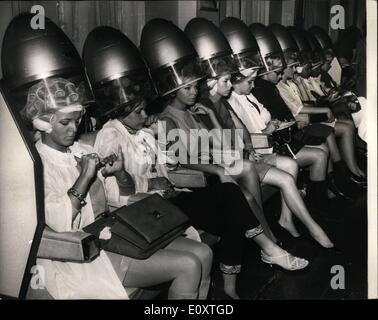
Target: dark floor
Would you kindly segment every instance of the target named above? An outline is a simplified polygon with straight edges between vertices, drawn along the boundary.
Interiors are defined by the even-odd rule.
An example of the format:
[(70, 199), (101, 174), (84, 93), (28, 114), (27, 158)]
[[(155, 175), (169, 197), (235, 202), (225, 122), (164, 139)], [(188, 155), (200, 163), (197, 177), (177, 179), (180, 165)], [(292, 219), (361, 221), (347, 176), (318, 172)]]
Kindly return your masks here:
[[(343, 201), (334, 200), (332, 216), (340, 216), (339, 222), (314, 216), (315, 220), (321, 225), (339, 250), (335, 252), (327, 252), (308, 240), (296, 240), (284, 233), (277, 227), (278, 215), (280, 211), (280, 197), (279, 193), (266, 203), (264, 210), (268, 217), (273, 232), (282, 242), (285, 249), (294, 254), (309, 260), (310, 264), (306, 269), (295, 272), (283, 271), (271, 268), (260, 260), (259, 249), (251, 240), (248, 245), (242, 271), (238, 277), (237, 290), (242, 299), (281, 300), (296, 299), (300, 300), (307, 299), (367, 299), (367, 195), (365, 190), (352, 204), (347, 204)], [(212, 289), (211, 295), (214, 300), (226, 298), (222, 292), (222, 278), (217, 266), (217, 251), (215, 246), (214, 251), (215, 255), (213, 277), (215, 284)], [(366, 158), (361, 151), (358, 156), (359, 167), (366, 171)], [(306, 236), (306, 232), (303, 226), (298, 221), (297, 226), (302, 235)], [(334, 289), (331, 284), (335, 283), (345, 289)], [(344, 283), (339, 282), (341, 278), (345, 279)], [(341, 275), (344, 270), (344, 277)]]
[[(280, 239), (288, 251), (299, 256), (307, 258), (310, 262), (309, 267), (298, 272), (290, 272), (273, 269), (268, 265), (260, 261), (258, 247), (251, 241), (248, 246), (242, 272), (238, 278), (238, 291), (242, 299), (356, 299), (364, 299), (367, 295), (367, 239), (366, 216), (367, 210), (365, 193), (352, 205), (348, 206), (342, 205), (338, 206), (338, 211), (346, 217), (340, 222), (332, 222), (318, 219), (319, 223), (325, 230), (340, 251), (339, 253), (325, 252), (307, 240), (294, 240), (279, 232), (273, 223), (272, 227), (273, 231)], [(336, 274), (330, 272), (333, 266), (342, 266), (345, 272), (345, 289), (332, 289), (331, 280)], [(215, 246), (215, 255), (214, 272), (215, 286), (212, 293), (212, 298), (216, 300), (225, 298), (220, 289), (222, 285), (221, 274), (217, 271), (216, 250)], [(279, 212), (279, 194), (265, 208), (266, 212)], [(337, 284), (343, 285), (338, 278), (333, 281)], [(272, 220), (277, 220), (274, 214)], [(338, 275), (342, 275), (339, 270)]]

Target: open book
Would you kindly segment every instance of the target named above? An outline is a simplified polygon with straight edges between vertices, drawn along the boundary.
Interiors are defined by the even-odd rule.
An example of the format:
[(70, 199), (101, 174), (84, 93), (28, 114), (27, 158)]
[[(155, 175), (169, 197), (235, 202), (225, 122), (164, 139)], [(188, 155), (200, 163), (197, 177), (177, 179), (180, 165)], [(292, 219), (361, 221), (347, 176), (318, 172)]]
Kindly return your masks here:
[(275, 129), (278, 131), (289, 127), (293, 125), (296, 121), (290, 121), (286, 122), (281, 122), (279, 128)]

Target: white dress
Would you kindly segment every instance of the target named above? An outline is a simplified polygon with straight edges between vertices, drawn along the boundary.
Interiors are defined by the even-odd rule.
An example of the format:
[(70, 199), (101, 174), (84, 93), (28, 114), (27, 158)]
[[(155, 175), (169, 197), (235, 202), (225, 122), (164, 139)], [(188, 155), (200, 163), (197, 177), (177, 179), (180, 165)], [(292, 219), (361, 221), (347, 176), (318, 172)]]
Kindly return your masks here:
[[(101, 157), (105, 157), (113, 153), (117, 154), (119, 145), (121, 146), (124, 159), (124, 169), (130, 174), (134, 181), (135, 185), (136, 193), (156, 193), (156, 191), (152, 192), (148, 192), (148, 179), (159, 177), (164, 177), (168, 178), (168, 176), (165, 164), (157, 163), (163, 156), (158, 148), (152, 131), (146, 128), (138, 131), (136, 134), (130, 134), (119, 120), (114, 119), (108, 121), (98, 133), (95, 142), (94, 149)], [(127, 203), (129, 197), (124, 197)]]
[[(75, 158), (88, 153), (92, 153), (93, 149), (89, 146), (77, 143), (70, 147), (70, 153), (64, 153), (56, 150), (44, 144), (39, 140), (35, 145), (42, 159), (44, 176), (45, 208), (45, 216), (46, 224), (57, 232), (71, 232), (80, 230), (94, 221), (94, 216), (92, 204), (89, 193), (86, 198), (87, 203), (82, 209), (72, 223), (72, 205), (66, 190), (72, 187), (79, 176), (79, 172)], [(37, 264), (43, 267), (45, 272), (45, 283), (47, 291), (56, 299), (128, 299), (128, 296), (111, 263), (105, 252), (101, 249), (101, 254), (94, 261), (87, 263), (77, 263), (54, 261), (46, 259), (37, 259)], [(118, 188), (115, 181), (108, 184), (108, 188)], [(113, 191), (113, 194), (119, 194), (119, 191)]]
[[(233, 91), (228, 101), (238, 117), (244, 124), (247, 128), (250, 133), (261, 133), (265, 129), (267, 125), (271, 120), (271, 115), (269, 111), (255, 98), (253, 94), (245, 95), (238, 95)], [(257, 105), (259, 110), (252, 106), (248, 99)]]
[[(229, 103), (236, 114), (246, 127), (249, 133), (262, 133), (267, 126), (267, 125), (271, 120), (271, 115), (269, 111), (260, 103), (252, 93), (248, 95), (239, 95), (233, 91), (231, 95), (228, 100)], [(276, 165), (276, 157), (270, 157), (269, 155), (273, 153), (273, 148), (266, 149), (256, 149), (257, 153), (265, 154), (264, 162), (271, 165)], [(256, 108), (250, 103), (252, 102), (258, 107)]]
[[(148, 180), (152, 178), (161, 177), (165, 177), (169, 179), (166, 167), (165, 158), (160, 149), (154, 136), (153, 131), (147, 128), (140, 130), (134, 134), (130, 134), (119, 120), (115, 119), (108, 121), (98, 133), (96, 137), (94, 148), (97, 153), (102, 157), (106, 157), (112, 153), (118, 154), (118, 145), (121, 146), (124, 159), (124, 168), (131, 176), (135, 184), (135, 193), (150, 193), (148, 194), (158, 193), (162, 195), (164, 191), (158, 190), (148, 191)], [(193, 227), (189, 227), (185, 233), (187, 238), (201, 242), (199, 234)], [(123, 204), (130, 203), (130, 196), (120, 197)], [(115, 203), (118, 195), (114, 192), (113, 200), (108, 201), (117, 207)], [(179, 191), (189, 191), (186, 188)]]

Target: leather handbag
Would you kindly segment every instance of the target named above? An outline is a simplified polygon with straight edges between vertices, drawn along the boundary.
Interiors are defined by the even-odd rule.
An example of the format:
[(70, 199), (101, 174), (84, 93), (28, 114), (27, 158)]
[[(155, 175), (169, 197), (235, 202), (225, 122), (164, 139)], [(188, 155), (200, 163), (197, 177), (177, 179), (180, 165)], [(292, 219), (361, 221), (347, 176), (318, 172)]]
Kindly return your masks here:
[(194, 170), (183, 168), (178, 168), (180, 169), (173, 170), (168, 172), (169, 179), (176, 187), (181, 188), (201, 188), (206, 187), (207, 183), (206, 177), (203, 171)]
[(251, 140), (253, 148), (257, 153), (262, 154), (272, 154), (273, 152), (272, 137), (270, 134), (260, 133), (253, 133), (249, 136), (251, 136)]
[(99, 237), (101, 231), (106, 227), (110, 228), (111, 235), (110, 239), (100, 239), (102, 248), (105, 250), (138, 259), (145, 259), (149, 257), (158, 250), (166, 246), (176, 238), (183, 234), (186, 229), (189, 225), (189, 218), (178, 208), (157, 194), (154, 194), (128, 206), (124, 206), (114, 211), (110, 214), (85, 227), (84, 230)]
[(304, 146), (304, 143), (299, 139), (297, 137), (298, 132), (300, 131), (297, 126), (296, 121), (290, 126), (286, 127), (280, 130), (277, 130), (272, 133), (273, 144), (273, 148), (274, 152), (278, 153), (278, 154), (295, 158), (295, 154)]

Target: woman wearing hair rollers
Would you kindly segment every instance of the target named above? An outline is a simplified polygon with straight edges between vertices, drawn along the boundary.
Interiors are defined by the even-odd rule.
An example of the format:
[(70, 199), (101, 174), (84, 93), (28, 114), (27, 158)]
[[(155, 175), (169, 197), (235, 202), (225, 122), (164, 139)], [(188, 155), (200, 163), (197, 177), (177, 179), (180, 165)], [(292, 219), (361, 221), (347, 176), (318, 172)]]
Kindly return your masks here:
[[(148, 72), (136, 48), (127, 37), (117, 30), (110, 28), (97, 28), (88, 37), (85, 44), (83, 56), (101, 113), (110, 118), (98, 134), (95, 143), (95, 149), (103, 156), (107, 156), (120, 144), (122, 149), (125, 167), (135, 182), (135, 194), (131, 195), (127, 201), (131, 202), (140, 199), (152, 193), (158, 192), (185, 212), (189, 217), (194, 227), (203, 229), (220, 236), (220, 268), (224, 273), (224, 292), (232, 298), (238, 298), (236, 291), (236, 274), (240, 272), (243, 253), (243, 242), (252, 238), (262, 249), (262, 257), (263, 261), (279, 265), (288, 270), (302, 269), (307, 266), (308, 261), (293, 256), (273, 243), (264, 233), (259, 223), (255, 218), (238, 187), (229, 183), (222, 183), (188, 192), (175, 190), (168, 178), (166, 165), (158, 160), (163, 158), (150, 128), (144, 128), (148, 125), (145, 108), (150, 89)], [(177, 85), (173, 74), (177, 74), (179, 65), (172, 65), (165, 69), (160, 69), (164, 84), (172, 89)], [(164, 39), (164, 28), (157, 19), (147, 23), (143, 32), (150, 27)], [(210, 268), (203, 262), (201, 266), (203, 278), (200, 285), (200, 291), (208, 287)], [(110, 54), (113, 49), (119, 54)], [(100, 57), (105, 52), (106, 60)], [(156, 57), (158, 51), (152, 51)], [(155, 42), (150, 39), (150, 44)], [(104, 36), (98, 37), (98, 33)]]

